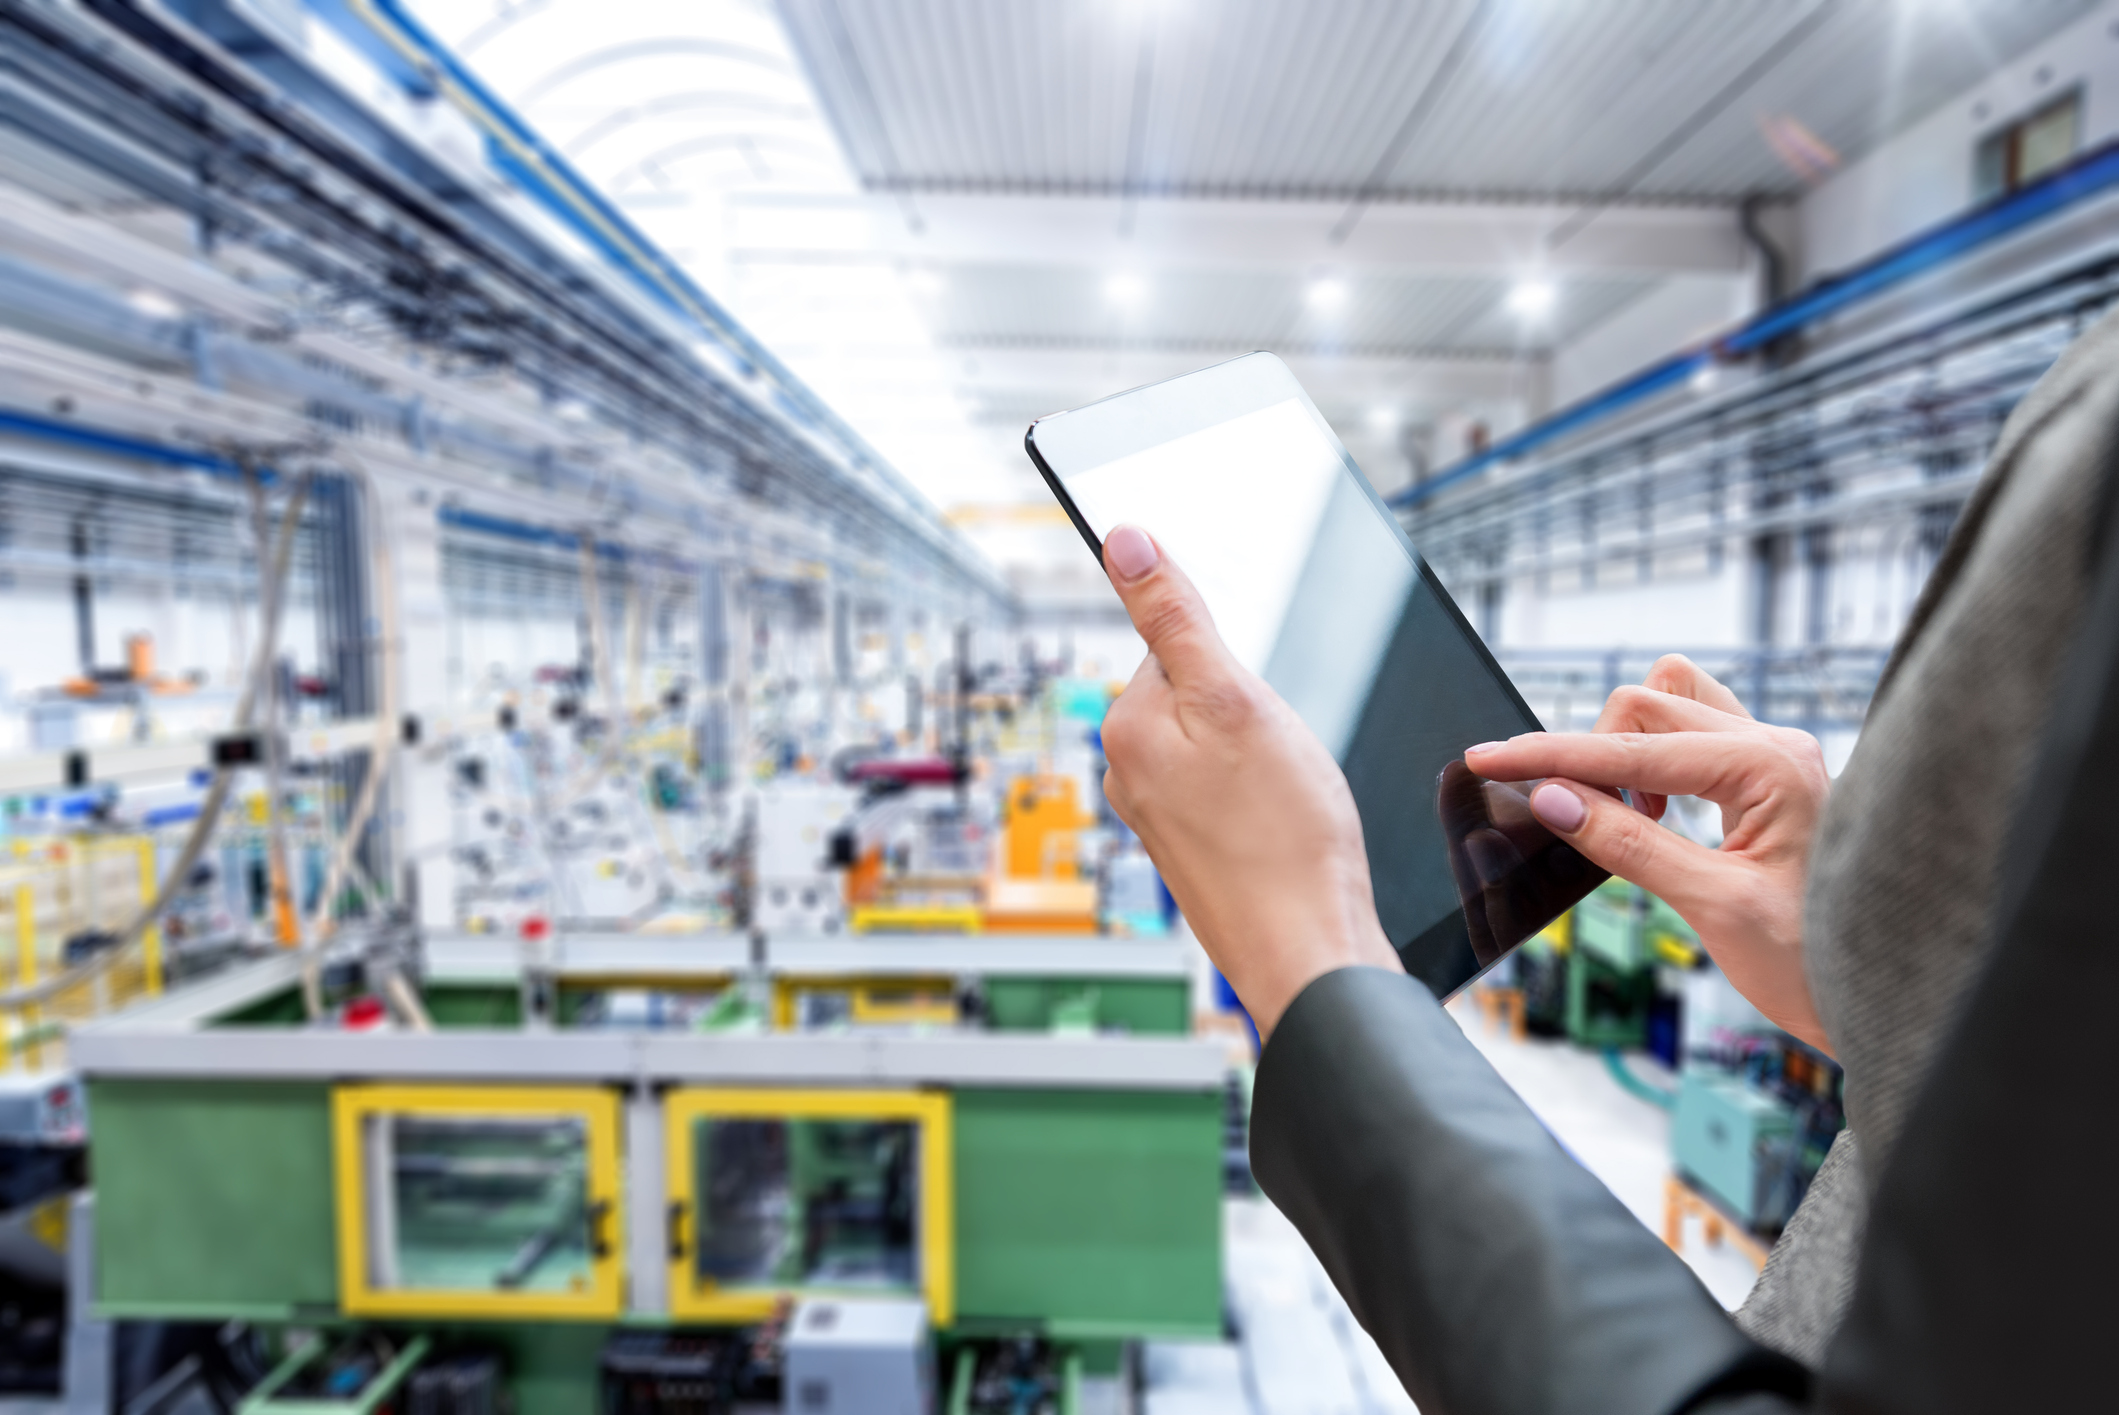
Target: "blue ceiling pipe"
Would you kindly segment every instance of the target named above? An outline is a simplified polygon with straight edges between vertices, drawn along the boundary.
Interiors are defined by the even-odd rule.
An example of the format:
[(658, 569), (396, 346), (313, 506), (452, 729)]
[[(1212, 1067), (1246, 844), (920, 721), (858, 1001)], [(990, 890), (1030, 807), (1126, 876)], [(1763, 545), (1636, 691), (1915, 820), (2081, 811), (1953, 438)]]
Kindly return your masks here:
[(1918, 235), (1846, 273), (1831, 278), (1764, 311), (1727, 334), (1687, 348), (1609, 388), (1568, 407), (1417, 484), (1385, 498), (1392, 508), (1410, 507), (1501, 462), (1513, 460), (1686, 381), (1702, 370), (1752, 355), (1770, 343), (2047, 218), (2073, 204), (2119, 185), (2119, 140), (2096, 149), (2054, 173)]

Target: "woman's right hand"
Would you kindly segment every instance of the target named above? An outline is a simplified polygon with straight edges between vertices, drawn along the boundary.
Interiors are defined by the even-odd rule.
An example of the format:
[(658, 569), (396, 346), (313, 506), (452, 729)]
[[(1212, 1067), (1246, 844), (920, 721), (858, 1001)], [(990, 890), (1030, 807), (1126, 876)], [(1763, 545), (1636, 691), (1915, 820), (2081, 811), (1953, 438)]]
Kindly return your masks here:
[[(1655, 894), (1685, 918), (1736, 988), (1778, 1026), (1829, 1053), (1832, 1049), (1811, 997), (1803, 966), (1802, 915), (1809, 850), (1830, 786), (1820, 746), (1810, 734), (1756, 722), (1728, 689), (1680, 655), (1659, 659), (1642, 686), (1617, 689), (1592, 733), (1534, 733), (1471, 750), (1464, 760), (1488, 780), (1545, 780), (1532, 794), (1530, 807), (1539, 820), (1599, 866)], [(1711, 850), (1656, 824), (1669, 795), (1696, 795), (1722, 807), (1724, 842)], [(1615, 787), (1633, 790), (1644, 808), (1637, 811), (1610, 793)]]

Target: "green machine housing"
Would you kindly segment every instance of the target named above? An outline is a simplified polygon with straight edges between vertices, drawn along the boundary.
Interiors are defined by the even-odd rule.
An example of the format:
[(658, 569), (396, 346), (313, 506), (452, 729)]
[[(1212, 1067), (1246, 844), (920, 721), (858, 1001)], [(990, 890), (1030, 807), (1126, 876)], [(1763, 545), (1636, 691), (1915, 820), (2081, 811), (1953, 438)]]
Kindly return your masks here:
[[(371, 1322), (440, 1342), (467, 1335), (505, 1351), (521, 1415), (593, 1409), (599, 1350), (614, 1326), (712, 1325), (681, 1289), (668, 1162), (672, 1121), (687, 1105), (838, 1108), (847, 1135), (881, 1136), (891, 1123), (924, 1124), (923, 1194), (940, 1182), (948, 1202), (922, 1210), (921, 1290), (945, 1340), (1033, 1333), (1069, 1347), (1074, 1368), (1111, 1369), (1125, 1339), (1220, 1335), (1225, 1061), (1219, 1043), (1178, 1034), (1083, 1037), (1019, 1031), (804, 1035), (645, 1034), (494, 1025), (509, 1011), (499, 980), (428, 988), (436, 1031), (374, 1035), (301, 1028), (293, 959), (276, 959), (78, 1032), (72, 1051), (90, 1096), (98, 1314), (114, 1319), (231, 1320), (300, 1328)], [(401, 1245), (445, 1222), (458, 1193), (432, 1178), (452, 1165), (472, 1176), (507, 1173), (524, 1185), (520, 1224), (485, 1220), (494, 1254), (515, 1249), (524, 1275), (461, 1295), (388, 1289), (396, 1270), (371, 1258), (382, 1227)], [(392, 1108), (402, 1111), (392, 1143), (402, 1217), (377, 1218), (382, 1187), (362, 1140)], [(851, 1213), (876, 1184), (803, 1161)], [(872, 1097), (912, 1118), (861, 1118)], [(1062, 994), (1047, 969), (1027, 992)], [(1145, 996), (1138, 978), (1113, 989)]]

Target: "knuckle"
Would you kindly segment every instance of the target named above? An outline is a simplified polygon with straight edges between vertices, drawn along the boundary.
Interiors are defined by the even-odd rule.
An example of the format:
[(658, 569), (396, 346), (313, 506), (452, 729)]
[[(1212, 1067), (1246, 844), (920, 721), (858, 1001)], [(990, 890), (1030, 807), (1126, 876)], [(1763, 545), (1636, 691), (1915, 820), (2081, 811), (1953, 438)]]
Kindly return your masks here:
[(1257, 719), (1262, 707), (1255, 689), (1251, 683), (1240, 677), (1223, 676), (1196, 687), (1193, 706), (1202, 717), (1222, 728), (1231, 730), (1243, 728)]
[(1657, 752), (1665, 744), (1658, 734), (1629, 730), (1613, 734), (1613, 746), (1617, 749), (1624, 767), (1630, 772), (1636, 772), (1645, 766), (1651, 765)]
[(1138, 714), (1123, 712), (1117, 705), (1107, 715), (1101, 731), (1105, 757), (1114, 770), (1134, 759), (1143, 729), (1137, 724)]
[(1807, 777), (1824, 774), (1824, 757), (1821, 744), (1812, 734), (1798, 729), (1774, 729), (1774, 740), (1782, 761), (1795, 772)]
[(1136, 629), (1152, 647), (1189, 634), (1196, 627), (1191, 605), (1180, 595), (1164, 593), (1151, 595), (1135, 616)]
[(1604, 830), (1606, 863), (1613, 873), (1630, 880), (1637, 880), (1640, 875), (1652, 871), (1657, 853), (1645, 829), (1633, 820), (1613, 818), (1613, 812), (1601, 812), (1608, 818)]
[(1616, 711), (1629, 717), (1635, 715), (1652, 697), (1654, 690), (1646, 685), (1627, 684), (1614, 689), (1607, 699), (1607, 709)]

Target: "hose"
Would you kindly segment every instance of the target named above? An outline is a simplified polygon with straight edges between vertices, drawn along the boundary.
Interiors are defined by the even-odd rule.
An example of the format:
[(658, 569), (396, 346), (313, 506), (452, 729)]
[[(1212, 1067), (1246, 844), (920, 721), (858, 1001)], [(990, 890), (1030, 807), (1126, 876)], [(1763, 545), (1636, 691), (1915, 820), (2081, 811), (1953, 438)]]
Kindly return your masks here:
[(1674, 1110), (1677, 1102), (1676, 1093), (1644, 1082), (1626, 1066), (1617, 1048), (1607, 1046), (1602, 1053), (1606, 1068), (1616, 1082), (1629, 1094), (1665, 1110)]
[(423, 1033), (432, 1032), (434, 1028), (431, 1018), (417, 992), (401, 972), (391, 971), (385, 980), (384, 989), (386, 995), (411, 1031)]
[[(381, 784), (390, 767), (398, 735), (399, 712), (397, 702), (400, 632), (396, 581), (387, 530), (380, 515), (375, 516), (372, 546), (375, 563), (376, 607), (381, 630), (378, 651), (381, 690), (373, 742), (361, 791), (333, 850), (323, 887), (307, 926), (302, 983), (305, 1011), (312, 1021), (323, 1015), (321, 988), (322, 949), (336, 927), (330, 911), (379, 798)], [(366, 470), (348, 462), (365, 496), (379, 503)]]
[[(301, 938), (299, 911), (293, 902), (293, 883), (288, 837), (288, 823), (284, 806), (286, 751), (282, 733), (283, 700), (277, 663), (270, 662), (263, 685), (266, 768), (265, 810), (271, 885), (271, 916), (275, 930), (282, 932), (281, 942), (299, 945)], [(252, 469), (246, 467), (255, 537), (261, 548), (270, 542), (270, 522), (263, 486)], [(261, 613), (277, 624), (282, 586), (261, 585), (261, 594), (272, 597), (261, 604)], [(302, 486), (305, 493), (309, 482), (305, 476)]]

